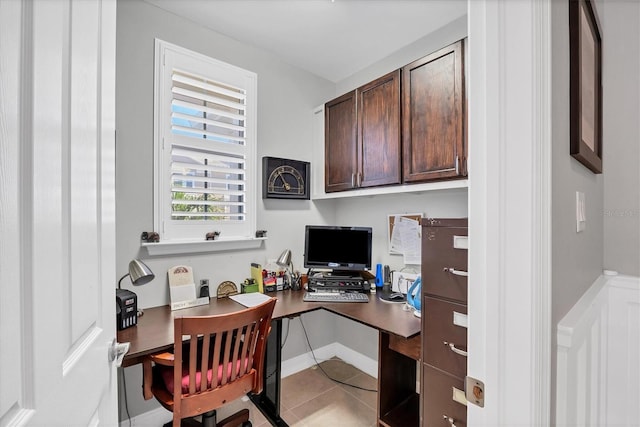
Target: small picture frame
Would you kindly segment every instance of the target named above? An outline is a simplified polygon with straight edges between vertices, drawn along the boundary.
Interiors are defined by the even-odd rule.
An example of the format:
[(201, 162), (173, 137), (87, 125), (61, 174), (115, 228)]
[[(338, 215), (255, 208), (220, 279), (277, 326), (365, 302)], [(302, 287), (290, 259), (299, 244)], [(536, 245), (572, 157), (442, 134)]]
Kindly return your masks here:
[(570, 66), (570, 154), (594, 173), (598, 174), (602, 172), (602, 40), (598, 18), (592, 0), (569, 0)]

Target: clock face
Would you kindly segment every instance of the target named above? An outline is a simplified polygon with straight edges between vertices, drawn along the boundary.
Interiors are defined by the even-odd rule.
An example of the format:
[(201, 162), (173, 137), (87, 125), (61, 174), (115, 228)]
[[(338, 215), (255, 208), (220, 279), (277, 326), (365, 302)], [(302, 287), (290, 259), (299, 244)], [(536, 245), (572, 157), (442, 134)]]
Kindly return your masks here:
[(263, 157), (263, 198), (279, 198), (302, 199), (309, 199), (309, 162), (270, 157)]

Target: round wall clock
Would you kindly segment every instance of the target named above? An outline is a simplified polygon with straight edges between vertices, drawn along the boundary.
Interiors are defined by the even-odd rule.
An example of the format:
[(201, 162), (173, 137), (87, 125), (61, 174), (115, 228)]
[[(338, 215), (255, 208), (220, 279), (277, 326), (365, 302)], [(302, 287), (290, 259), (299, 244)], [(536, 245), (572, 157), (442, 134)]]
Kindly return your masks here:
[(263, 157), (263, 198), (298, 199), (309, 199), (310, 187), (309, 176), (310, 178), (310, 163), (308, 162), (281, 158), (269, 157)]

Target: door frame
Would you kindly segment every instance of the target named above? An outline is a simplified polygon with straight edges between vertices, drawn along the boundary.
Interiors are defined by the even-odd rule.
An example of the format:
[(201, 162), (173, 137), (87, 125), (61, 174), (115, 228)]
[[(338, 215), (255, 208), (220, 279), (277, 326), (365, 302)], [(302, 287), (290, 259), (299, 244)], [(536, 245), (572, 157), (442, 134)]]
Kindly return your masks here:
[(468, 404), (468, 425), (549, 425), (551, 421), (550, 407), (551, 385), (551, 131), (551, 9), (549, 0), (525, 0), (514, 2), (507, 0), (469, 0), (468, 5), (469, 55), (468, 81), (469, 194), (469, 284), (468, 375), (485, 382), (485, 407)]

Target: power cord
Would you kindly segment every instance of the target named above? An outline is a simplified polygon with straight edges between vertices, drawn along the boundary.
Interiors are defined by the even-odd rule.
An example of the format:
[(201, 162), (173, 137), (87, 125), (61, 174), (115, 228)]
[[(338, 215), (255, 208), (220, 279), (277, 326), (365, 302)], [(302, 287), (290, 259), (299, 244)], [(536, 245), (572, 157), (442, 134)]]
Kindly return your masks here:
[[(291, 319), (287, 318), (287, 330), (284, 339), (281, 343), (281, 350), (285, 345), (289, 334), (290, 326), (290, 320)], [(277, 369), (272, 369), (274, 370), (269, 373), (269, 372), (266, 373), (265, 382), (270, 379), (277, 373)]]
[(290, 327), (290, 318), (287, 318), (287, 330), (284, 339), (281, 344), (281, 349), (284, 348), (285, 345), (287, 341), (289, 333)]
[(127, 392), (126, 383), (126, 377), (124, 372), (124, 368), (122, 368), (118, 369), (121, 371), (123, 388), (124, 400), (125, 409), (127, 417), (129, 423), (129, 427), (133, 426), (132, 425), (131, 417), (130, 416), (128, 406)]
[(342, 384), (347, 386), (365, 391), (372, 392), (377, 392), (377, 389), (370, 389), (347, 383), (331, 377), (322, 367), (317, 360), (309, 339), (306, 329), (302, 320), (302, 316), (299, 317), (301, 323), (306, 340), (311, 353), (316, 365), (322, 372), (327, 378), (337, 383)]

